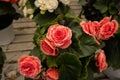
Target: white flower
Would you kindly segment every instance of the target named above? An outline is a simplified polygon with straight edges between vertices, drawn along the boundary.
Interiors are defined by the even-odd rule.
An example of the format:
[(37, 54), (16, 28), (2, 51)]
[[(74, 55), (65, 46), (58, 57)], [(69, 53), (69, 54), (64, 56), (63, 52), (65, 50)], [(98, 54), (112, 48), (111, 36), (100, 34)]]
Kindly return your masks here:
[(35, 4), (36, 7), (39, 7), (41, 11), (45, 11), (48, 10), (49, 12), (53, 12), (58, 6), (58, 1), (56, 0), (36, 0), (34, 4)]
[(23, 8), (28, 0), (19, 0), (18, 5), (19, 3), (20, 8)]
[(27, 8), (26, 5), (23, 9), (23, 13), (26, 18), (28, 15), (33, 15), (34, 11), (32, 8)]
[(70, 0), (60, 0), (63, 4), (67, 5), (70, 4)]

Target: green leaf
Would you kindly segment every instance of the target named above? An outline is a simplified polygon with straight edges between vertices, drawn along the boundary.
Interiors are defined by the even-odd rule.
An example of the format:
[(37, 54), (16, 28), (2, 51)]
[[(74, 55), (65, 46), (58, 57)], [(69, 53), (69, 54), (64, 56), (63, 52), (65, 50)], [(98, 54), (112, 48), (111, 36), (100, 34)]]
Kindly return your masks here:
[(59, 80), (78, 80), (79, 74), (80, 76), (81, 68), (82, 66), (80, 61), (76, 55), (74, 54), (66, 53), (61, 54), (57, 59), (57, 63), (58, 63), (60, 69), (59, 70)]
[(120, 68), (120, 36), (118, 35), (114, 36), (116, 37), (110, 39), (106, 41), (105, 40), (106, 46), (104, 48), (106, 56), (107, 61), (110, 67), (111, 65), (112, 67), (118, 69), (116, 68)]
[[(77, 17), (74, 15), (70, 13), (68, 13), (64, 16), (71, 21), (74, 20), (79, 24), (81, 21), (79, 17)], [(70, 24), (70, 23), (69, 22), (69, 24)]]
[(120, 9), (120, 1), (118, 0), (114, 0), (112, 1), (116, 4), (114, 5), (119, 11)]
[(57, 67), (57, 57), (52, 56), (48, 56), (47, 59), (47, 63), (48, 67)]
[[(90, 69), (90, 63), (93, 57), (93, 55), (92, 56), (85, 57), (80, 59), (83, 66), (82, 66), (82, 71), (81, 72), (82, 73), (79, 78), (80, 78), (80, 80), (94, 80), (89, 78), (93, 78), (93, 72), (91, 71), (91, 69)], [(91, 74), (90, 73), (91, 73)], [(90, 74), (90, 75), (89, 75)]]
[(53, 13), (45, 12), (47, 13), (43, 14), (38, 13), (33, 19), (33, 21), (34, 21), (41, 26), (44, 26), (42, 25), (52, 22), (55, 18), (56, 20), (57, 15)]
[(41, 61), (45, 60), (46, 56), (45, 57), (44, 52), (43, 54), (39, 47), (33, 47), (35, 48), (31, 51), (30, 55), (33, 56), (35, 56), (39, 58)]
[(108, 6), (105, 4), (98, 2), (97, 2), (94, 4), (92, 5), (102, 13), (104, 13), (108, 10)]
[[(94, 38), (86, 34), (82, 34), (80, 37), (78, 33), (75, 37), (75, 35), (73, 35), (73, 42), (75, 43), (72, 43), (72, 47), (75, 49), (77, 49), (75, 50), (79, 53), (80, 57), (84, 57), (89, 56), (95, 53), (95, 51), (103, 47), (104, 46), (101, 42), (101, 45), (99, 45), (95, 42)], [(76, 29), (76, 31), (77, 31), (77, 30)], [(77, 35), (78, 35), (78, 36), (77, 37)]]
[(80, 53), (82, 57), (89, 56), (93, 54), (94, 53), (96, 53), (94, 52), (100, 48), (100, 46), (95, 42), (94, 38), (86, 34), (83, 34), (80, 39), (80, 44), (79, 42), (80, 46), (80, 49), (82, 53)]
[(31, 1), (28, 0), (26, 4), (27, 7), (30, 8), (36, 9), (36, 6), (34, 4), (34, 0), (29, 0)]
[(109, 5), (109, 11), (110, 15), (113, 15), (111, 16), (118, 14), (118, 9), (114, 6), (116, 5), (115, 2), (111, 2)]
[(33, 41), (34, 44), (39, 47), (40, 46), (39, 43), (40, 45), (40, 40), (41, 40), (46, 37), (45, 32), (47, 31), (46, 27), (47, 29), (47, 26), (41, 27), (38, 25), (36, 30), (34, 34)]

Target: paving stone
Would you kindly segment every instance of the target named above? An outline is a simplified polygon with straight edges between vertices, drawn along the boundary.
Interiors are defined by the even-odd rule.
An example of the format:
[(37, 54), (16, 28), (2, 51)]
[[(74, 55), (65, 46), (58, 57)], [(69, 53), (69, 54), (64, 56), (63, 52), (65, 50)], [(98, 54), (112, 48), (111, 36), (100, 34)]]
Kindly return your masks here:
[(9, 45), (8, 46), (7, 52), (13, 52), (18, 51), (16, 52), (21, 51), (32, 50), (34, 48), (34, 44), (31, 42), (26, 42), (24, 43), (11, 44)]
[[(12, 64), (4, 64), (3, 73), (2, 80), (15, 80), (16, 79), (11, 79), (12, 77), (13, 76), (16, 76), (18, 72), (18, 66), (17, 68), (18, 64), (16, 63)], [(17, 73), (13, 75), (13, 73), (12, 74), (11, 71)], [(10, 76), (10, 72), (11, 74), (11, 78)], [(8, 74), (9, 74), (9, 75), (8, 76)], [(15, 78), (17, 77), (14, 77)]]
[(21, 28), (23, 29), (14, 29), (15, 34), (18, 35), (23, 35), (30, 34), (34, 34), (34, 33), (36, 29), (37, 28), (28, 28), (30, 29), (26, 28)]
[(6, 61), (4, 62), (8, 63), (17, 62), (20, 57), (24, 55), (29, 55), (30, 51), (20, 51), (18, 52), (7, 52), (6, 55)]
[(29, 21), (31, 22), (25, 22), (13, 23), (13, 27), (16, 28), (27, 28), (36, 27), (36, 26), (35, 22)]
[(18, 20), (14, 20), (13, 23), (17, 23), (24, 22), (29, 22), (30, 21), (31, 23), (32, 20), (28, 18), (24, 17), (25, 18), (19, 18)]
[(17, 43), (20, 42), (18, 43), (23, 42), (32, 42), (33, 40), (33, 36), (35, 35), (31, 34), (29, 35), (17, 35), (14, 40), (13, 43)]

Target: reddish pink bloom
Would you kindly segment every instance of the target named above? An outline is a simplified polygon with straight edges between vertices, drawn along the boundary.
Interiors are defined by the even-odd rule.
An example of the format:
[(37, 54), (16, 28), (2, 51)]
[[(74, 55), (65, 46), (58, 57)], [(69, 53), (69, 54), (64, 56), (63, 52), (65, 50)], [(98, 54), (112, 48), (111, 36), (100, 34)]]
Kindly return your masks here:
[(111, 17), (107, 17), (103, 18), (100, 22), (95, 21), (91, 22), (92, 21), (87, 22), (89, 23), (82, 21), (80, 24), (84, 32), (90, 35), (99, 39), (105, 40), (111, 38), (109, 37), (113, 36), (113, 34), (117, 31), (118, 27), (118, 22), (115, 20), (110, 21)]
[(110, 23), (110, 21), (100, 26), (102, 27), (100, 28), (98, 38), (102, 39), (103, 40), (109, 39), (112, 35), (113, 37), (113, 34), (117, 31), (118, 27), (118, 24), (116, 20), (112, 20)]
[(47, 55), (57, 56), (58, 54), (57, 50), (53, 43), (49, 40), (47, 39), (42, 40), (40, 42), (41, 50)]
[(108, 66), (108, 64), (106, 62), (106, 58), (105, 54), (103, 50), (102, 50), (97, 54), (96, 59), (96, 66), (99, 68), (100, 72), (101, 72), (107, 68)]
[(12, 3), (16, 3), (20, 0), (11, 0)]
[(16, 3), (20, 0), (1, 0), (5, 2), (7, 2)]
[(84, 21), (83, 20), (80, 24), (84, 32), (92, 36), (96, 36), (97, 33), (100, 27), (100, 26), (99, 22), (95, 21), (93, 22), (89, 21), (88, 23)]
[(49, 30), (48, 28), (47, 38), (54, 43), (56, 47), (65, 48), (66, 48), (70, 45), (72, 41), (71, 42), (72, 33), (70, 29), (71, 28), (69, 28), (62, 25), (56, 24), (51, 26), (50, 26)]
[(32, 78), (36, 78), (39, 73), (41, 72), (41, 66), (42, 68), (41, 63), (41, 62), (37, 57), (31, 56), (22, 56), (18, 61), (18, 66), (20, 73), (24, 76)]
[(59, 76), (58, 70), (54, 68), (49, 68), (46, 73), (46, 80), (58, 80)]
[(10, 2), (12, 0), (1, 0), (5, 2)]
[(111, 18), (112, 17), (104, 17), (100, 22), (100, 24), (101, 26), (108, 22), (110, 22)]

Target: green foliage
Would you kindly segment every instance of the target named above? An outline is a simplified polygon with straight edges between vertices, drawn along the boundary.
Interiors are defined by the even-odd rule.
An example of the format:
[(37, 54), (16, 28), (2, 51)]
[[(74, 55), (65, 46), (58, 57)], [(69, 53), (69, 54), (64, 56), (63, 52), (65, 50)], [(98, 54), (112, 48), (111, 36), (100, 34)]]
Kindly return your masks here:
[(79, 57), (86, 57), (92, 55), (94, 52), (95, 54), (95, 51), (105, 46), (103, 44), (102, 42), (99, 46), (95, 41), (94, 38), (84, 33), (80, 27), (79, 24), (78, 24), (74, 22), (72, 26), (71, 24), (71, 26), (73, 33), (72, 40), (73, 42), (71, 46), (79, 55)]
[(42, 52), (39, 47), (33, 47), (35, 48), (31, 51), (30, 55), (33, 56), (34, 56), (38, 57), (41, 61), (45, 60), (46, 57)]
[[(91, 79), (89, 79), (90, 76), (92, 78), (93, 75), (93, 71), (91, 70), (91, 68), (90, 68), (90, 63), (92, 58), (93, 58), (93, 55), (83, 58), (80, 59), (83, 66), (82, 66), (82, 70), (81, 71), (82, 74), (80, 76), (79, 78), (80, 78), (80, 80), (88, 80), (88, 79), (91, 80)], [(88, 71), (91, 70), (91, 72)], [(90, 74), (91, 73), (91, 74)], [(93, 79), (92, 80), (93, 80)]]
[(102, 4), (104, 3), (100, 0), (99, 2), (95, 2), (95, 4), (93, 5), (98, 11), (99, 9), (101, 13), (105, 13), (108, 9), (108, 8), (107, 4)]
[(39, 47), (40, 41), (41, 39), (45, 38), (46, 27), (44, 26), (45, 27), (41, 27), (38, 25), (36, 30), (34, 34), (33, 41), (34, 44)]
[[(98, 21), (102, 19), (103, 17), (107, 16), (111, 16), (119, 21), (120, 21), (120, 20), (117, 19), (120, 18), (119, 14), (118, 16), (119, 8), (120, 7), (118, 7), (120, 3), (120, 1), (118, 0), (87, 0), (89, 1), (85, 1), (83, 2), (87, 4), (82, 5), (82, 12), (83, 10), (82, 14), (86, 16), (85, 17), (89, 20), (98, 20)], [(81, 1), (83, 0), (78, 0)], [(81, 14), (80, 15), (81, 17)]]
[(47, 58), (47, 63), (48, 67), (58, 67), (57, 64), (57, 57), (49, 56)]
[(104, 48), (106, 54), (107, 60), (107, 61), (109, 64), (111, 66), (116, 69), (119, 69), (120, 67), (120, 45), (119, 47), (120, 43), (120, 35), (116, 35), (115, 37), (110, 39), (110, 40), (105, 41), (106, 45)]
[(39, 13), (35, 16), (33, 20), (39, 25), (42, 26), (46, 24), (50, 23), (58, 16), (52, 13), (46, 12), (44, 15)]
[(80, 75), (81, 68), (82, 66), (80, 60), (78, 58), (75, 54), (65, 53), (63, 54), (62, 54), (57, 58), (57, 62), (60, 68), (59, 71), (60, 76), (59, 74), (59, 80), (78, 80), (79, 75)]

